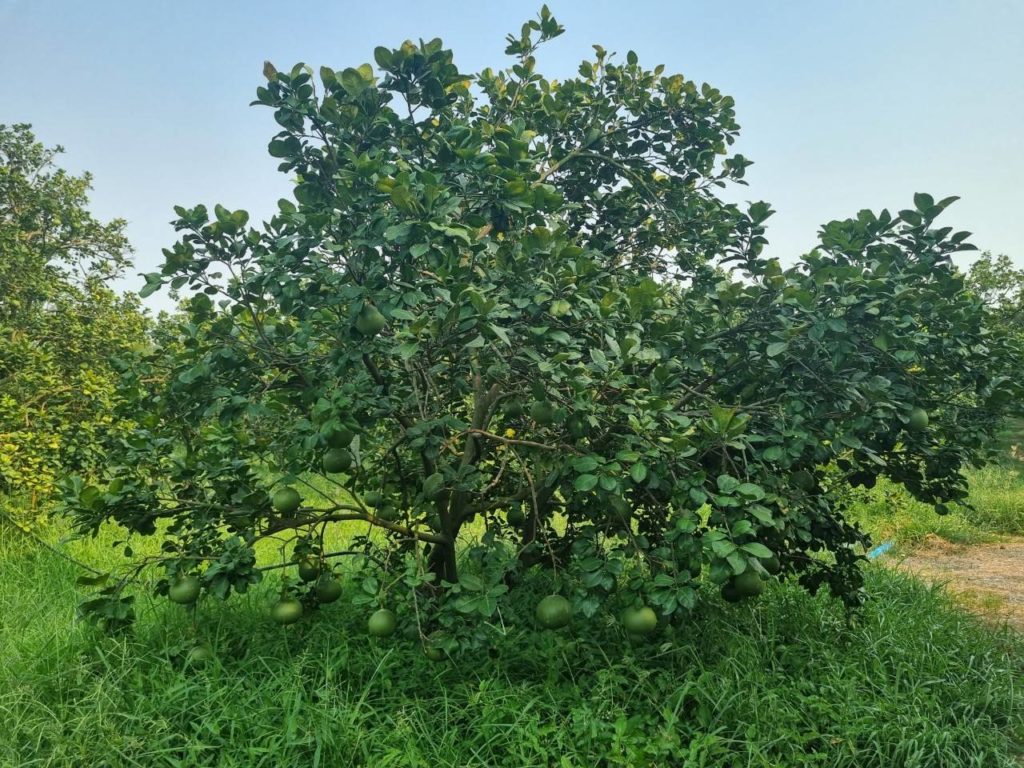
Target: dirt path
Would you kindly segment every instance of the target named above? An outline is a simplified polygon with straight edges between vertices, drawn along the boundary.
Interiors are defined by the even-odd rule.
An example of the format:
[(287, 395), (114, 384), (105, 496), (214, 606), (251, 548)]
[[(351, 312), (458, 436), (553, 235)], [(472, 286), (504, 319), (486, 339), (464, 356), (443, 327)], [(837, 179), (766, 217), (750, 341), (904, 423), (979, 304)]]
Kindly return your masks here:
[(1024, 538), (1009, 538), (995, 543), (965, 546), (952, 544), (938, 537), (929, 537), (927, 541), (902, 560), (889, 556), (883, 558), (933, 583), (942, 583), (968, 610), (1000, 623), (1006, 622), (1024, 632)]

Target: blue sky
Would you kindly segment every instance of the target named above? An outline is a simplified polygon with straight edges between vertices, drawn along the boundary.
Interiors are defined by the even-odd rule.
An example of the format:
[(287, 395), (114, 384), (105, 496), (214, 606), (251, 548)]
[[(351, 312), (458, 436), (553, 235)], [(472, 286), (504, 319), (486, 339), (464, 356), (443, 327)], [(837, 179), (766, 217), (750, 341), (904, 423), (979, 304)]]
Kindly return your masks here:
[[(541, 51), (538, 68), (551, 78), (570, 75), (595, 42), (620, 53), (635, 49), (644, 65), (665, 64), (668, 71), (712, 84), (735, 97), (742, 136), (737, 148), (755, 162), (738, 198), (767, 200), (779, 211), (769, 224), (770, 252), (789, 262), (813, 246), (819, 224), (866, 208), (905, 208), (916, 190), (963, 197), (946, 215), (946, 224), (973, 232), (975, 245), (1024, 260), (1024, 6), (1019, 0), (845, 0), (619, 2), (556, 0), (548, 4), (568, 31)], [(537, 13), (539, 2), (214, 2), (0, 0), (0, 122), (31, 122), (44, 143), (65, 145), (64, 166), (95, 173), (93, 208), (99, 217), (126, 217), (139, 271), (153, 271), (162, 261), (160, 249), (173, 243), (172, 205), (220, 202), (265, 218), (290, 187), (265, 148), (276, 129), (269, 110), (250, 106), (265, 58), (285, 69), (297, 61), (340, 68), (370, 61), (375, 45), (397, 45), (407, 38), (443, 37), (464, 72), (505, 63), (503, 36)], [(159, 294), (150, 300), (153, 306), (168, 306)], [(135, 277), (124, 284), (135, 289), (142, 283)]]

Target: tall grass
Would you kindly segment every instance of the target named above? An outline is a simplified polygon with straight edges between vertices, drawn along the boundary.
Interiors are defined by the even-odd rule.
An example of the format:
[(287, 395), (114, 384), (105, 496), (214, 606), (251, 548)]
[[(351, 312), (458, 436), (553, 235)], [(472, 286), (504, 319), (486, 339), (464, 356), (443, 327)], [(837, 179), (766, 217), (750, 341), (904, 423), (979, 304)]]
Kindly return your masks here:
[(1024, 535), (1024, 482), (1019, 463), (1011, 467), (992, 465), (970, 473), (969, 478), (971, 490), (970, 500), (974, 508), (963, 514), (969, 522), (986, 531), (1018, 535)]
[(867, 491), (862, 489), (856, 492), (857, 502), (850, 508), (848, 516), (870, 532), (876, 541), (892, 541), (904, 547), (911, 547), (930, 535), (937, 535), (951, 542), (968, 544), (990, 541), (1003, 534), (1024, 535), (1024, 478), (1016, 464), (992, 465), (967, 473), (969, 485), (969, 506), (953, 506), (949, 515), (937, 515), (933, 506), (916, 501), (903, 488), (881, 479), (873, 490)]
[[(537, 632), (527, 620), (536, 596), (528, 585), (506, 609), (507, 634), (493, 649), (441, 663), (430, 662), (411, 640), (370, 641), (365, 632), (365, 611), (343, 600), (292, 627), (278, 628), (266, 619), (273, 581), (248, 596), (201, 606), (195, 626), (182, 608), (141, 598), (140, 623), (133, 635), (102, 639), (74, 621), (74, 565), (9, 538), (0, 542), (0, 645), (5, 657), (0, 669), (0, 766), (374, 766), (581, 766), (785, 766), (914, 767), (1010, 766), (1024, 736), (1021, 640), (1008, 632), (993, 633), (951, 607), (940, 593), (877, 566), (868, 571), (869, 604), (851, 626), (837, 603), (782, 584), (752, 605), (726, 606), (711, 598), (679, 629), (666, 628), (651, 642), (629, 641), (611, 618), (578, 619), (567, 632)], [(208, 664), (188, 665), (183, 656), (198, 638), (211, 642), (217, 658)], [(97, 541), (78, 553), (97, 561), (112, 554)]]
[[(289, 628), (275, 627), (266, 616), (277, 586), (274, 578), (226, 603), (203, 602), (193, 622), (187, 611), (138, 591), (139, 624), (132, 633), (115, 639), (100, 637), (74, 619), (76, 567), (0, 525), (0, 766), (246, 766), (486, 766), (773, 767), (939, 768), (1016, 766), (1024, 748), (1024, 641), (1009, 630), (991, 631), (954, 607), (942, 593), (877, 565), (868, 568), (869, 603), (851, 622), (837, 603), (780, 583), (754, 604), (726, 605), (709, 596), (680, 628), (665, 627), (650, 643), (627, 639), (611, 616), (576, 620), (568, 632), (540, 632), (528, 621), (544, 580), (529, 581), (502, 610), (507, 632), (491, 649), (439, 663), (428, 661), (413, 638), (372, 641), (365, 632), (366, 611), (344, 598)], [(942, 517), (885, 483), (863, 497), (852, 513), (880, 539), (911, 545), (932, 532), (965, 543), (1008, 532), (1024, 533), (1024, 482), (1013, 468), (995, 467), (971, 475), (973, 509)], [(113, 530), (62, 548), (101, 569), (117, 562)], [(214, 648), (214, 661), (189, 665), (186, 654), (201, 640)], [(331, 536), (343, 538), (356, 531), (338, 529)]]

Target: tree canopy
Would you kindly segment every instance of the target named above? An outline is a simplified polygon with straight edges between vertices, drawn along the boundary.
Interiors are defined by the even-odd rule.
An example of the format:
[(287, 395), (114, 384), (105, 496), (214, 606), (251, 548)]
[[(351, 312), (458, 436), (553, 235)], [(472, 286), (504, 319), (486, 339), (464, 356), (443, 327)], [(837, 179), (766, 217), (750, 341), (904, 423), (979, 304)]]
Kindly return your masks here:
[[(718, 191), (742, 182), (749, 160), (730, 151), (738, 132), (733, 99), (715, 89), (596, 47), (574, 77), (555, 81), (538, 73), (535, 52), (563, 30), (547, 9), (506, 40), (510, 67), (466, 75), (439, 39), (375, 50), (375, 64), (342, 69), (268, 66), (254, 104), (272, 109), (280, 130), (267, 147), (296, 185), (270, 222), (251, 227), (246, 212), (217, 207), (177, 208), (179, 238), (143, 291), (188, 288), (187, 315), (139, 359), (125, 385), (135, 391), (140, 424), (120, 447), (103, 483), (68, 482), (70, 511), (84, 532), (111, 518), (137, 533), (163, 536), (164, 592), (191, 576), (220, 598), (260, 578), (255, 545), (265, 537), (293, 537), (287, 555), (314, 577), (340, 555), (358, 557), (362, 601), (384, 610), (417, 600), (420, 635), (440, 627), (450, 645), (480, 642), (483, 627), (526, 568), (546, 568), (567, 604), (550, 599), (536, 617), (545, 627), (571, 613), (627, 608), (630, 627), (683, 617), (710, 585), (731, 600), (756, 595), (776, 573), (858, 604), (865, 534), (844, 519), (842, 487), (887, 476), (937, 508), (965, 499), (964, 465), (984, 459), (992, 429), (1019, 395), (1017, 347), (989, 329), (986, 308), (951, 263), (951, 254), (969, 249), (968, 234), (934, 224), (952, 200), (918, 194), (908, 210), (869, 212), (822, 226), (819, 246), (788, 267), (764, 254), (768, 203), (729, 204)], [(324, 549), (327, 526), (363, 524), (344, 553)], [(92, 604), (112, 617), (126, 615), (118, 583)], [(318, 602), (312, 584), (286, 579), (283, 590), (308, 606)]]

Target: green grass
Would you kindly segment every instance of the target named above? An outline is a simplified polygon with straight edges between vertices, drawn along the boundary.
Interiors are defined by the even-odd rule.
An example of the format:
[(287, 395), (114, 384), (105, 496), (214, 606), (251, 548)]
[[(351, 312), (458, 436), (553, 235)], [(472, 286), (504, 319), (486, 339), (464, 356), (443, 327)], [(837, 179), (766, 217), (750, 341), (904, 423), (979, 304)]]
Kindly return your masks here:
[[(198, 637), (184, 609), (140, 597), (140, 624), (131, 636), (116, 640), (99, 638), (73, 620), (76, 567), (48, 552), (28, 549), (20, 538), (0, 540), (0, 645), (5, 657), (0, 669), (0, 765), (7, 766), (483, 766), (650, 766), (855, 767), (1010, 766), (1024, 737), (1022, 682), (1024, 646), (1017, 635), (989, 631), (950, 605), (940, 592), (878, 567), (868, 569), (868, 587), (873, 597), (852, 628), (837, 603), (781, 584), (754, 605), (727, 606), (709, 600), (681, 630), (664, 630), (650, 643), (629, 642), (609, 618), (578, 619), (568, 633), (540, 633), (515, 618), (529, 615), (536, 595), (525, 592), (506, 608), (507, 634), (491, 653), (466, 654), (452, 663), (430, 663), (412, 640), (370, 641), (365, 632), (366, 612), (343, 600), (290, 628), (275, 627), (266, 618), (273, 582), (248, 596), (202, 606), (198, 636), (213, 643), (218, 660), (201, 667), (184, 666), (180, 656)], [(103, 540), (79, 544), (77, 554), (96, 562), (114, 555)]]
[(954, 507), (949, 515), (939, 516), (933, 506), (914, 501), (905, 490), (882, 479), (872, 491), (858, 490), (859, 501), (850, 509), (849, 517), (869, 531), (876, 542), (891, 541), (905, 549), (920, 543), (927, 535), (936, 535), (955, 543), (970, 544), (991, 541), (1001, 535), (1024, 535), (1024, 477), (1016, 462), (1012, 465), (992, 465), (968, 472), (971, 508)]
[[(1017, 766), (1024, 751), (1024, 639), (1009, 630), (990, 630), (957, 608), (942, 592), (875, 564), (866, 571), (870, 600), (851, 627), (838, 604), (780, 583), (754, 604), (729, 606), (709, 597), (681, 629), (663, 628), (652, 642), (629, 641), (609, 616), (576, 620), (568, 632), (538, 632), (525, 620), (544, 588), (539, 579), (517, 592), (502, 610), (507, 633), (488, 652), (470, 653), (440, 664), (428, 661), (412, 638), (372, 642), (364, 632), (368, 609), (354, 607), (345, 598), (292, 627), (279, 628), (266, 619), (276, 584), (272, 577), (249, 595), (203, 604), (195, 626), (185, 610), (139, 592), (139, 625), (119, 640), (100, 637), (74, 619), (76, 566), (0, 526), (0, 718), (0, 766), (453, 766), (568, 767), (626, 766), (783, 768)], [(857, 504), (852, 514), (879, 539), (910, 546), (929, 534), (967, 543), (1006, 533), (1024, 533), (1024, 479), (1008, 465), (971, 474), (973, 509), (941, 517), (893, 487), (881, 484)], [(117, 561), (111, 530), (97, 538), (66, 544), (66, 552), (103, 568)], [(199, 640), (211, 642), (217, 659), (200, 667), (184, 664), (184, 654)], [(332, 532), (336, 543), (357, 530), (350, 525)]]

